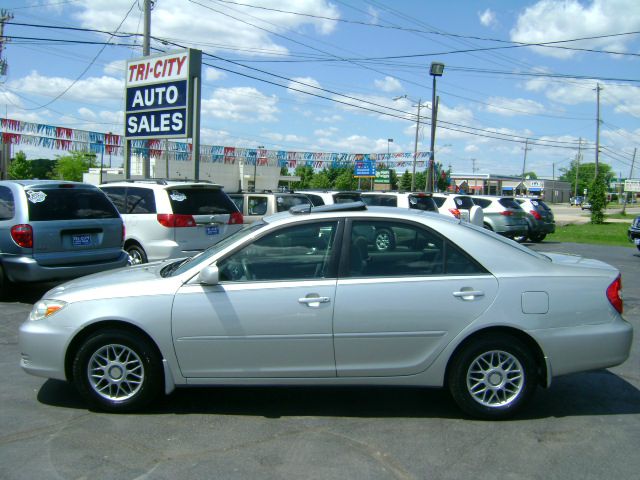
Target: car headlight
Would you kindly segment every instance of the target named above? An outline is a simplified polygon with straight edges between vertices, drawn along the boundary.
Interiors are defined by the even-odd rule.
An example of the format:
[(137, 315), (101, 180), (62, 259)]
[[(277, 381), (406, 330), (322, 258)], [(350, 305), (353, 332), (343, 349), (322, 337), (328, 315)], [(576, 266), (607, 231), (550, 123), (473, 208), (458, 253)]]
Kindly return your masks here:
[(68, 303), (60, 300), (41, 300), (35, 304), (29, 316), (30, 321), (34, 321), (41, 320), (50, 316), (54, 314), (64, 308)]

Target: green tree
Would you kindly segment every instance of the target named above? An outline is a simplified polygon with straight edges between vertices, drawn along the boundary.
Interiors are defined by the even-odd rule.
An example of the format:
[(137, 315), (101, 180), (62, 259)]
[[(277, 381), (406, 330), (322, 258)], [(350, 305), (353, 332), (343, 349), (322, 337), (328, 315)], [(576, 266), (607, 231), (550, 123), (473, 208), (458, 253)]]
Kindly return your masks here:
[(315, 174), (312, 166), (300, 165), (295, 168), (294, 176), (299, 176), (301, 180), (297, 182), (292, 182), (292, 187), (295, 189), (306, 189), (310, 188), (311, 182)]
[(425, 190), (426, 182), (426, 178), (427, 176), (425, 172), (416, 172), (415, 177), (415, 191), (423, 191)]
[(83, 173), (88, 172), (89, 168), (97, 166), (96, 157), (94, 154), (88, 154), (81, 152), (71, 152), (69, 155), (58, 157), (56, 161), (56, 165), (54, 171), (54, 178), (72, 181), (82, 181), (83, 177)]
[[(572, 161), (569, 168), (560, 168), (561, 176), (559, 180), (569, 182), (571, 185), (571, 192), (573, 196), (577, 191), (577, 195), (581, 196), (586, 188), (588, 191), (592, 184), (595, 177), (595, 163), (589, 163), (579, 164), (575, 161)], [(610, 180), (614, 175), (610, 166), (599, 162), (599, 172), (603, 174), (606, 185), (608, 185)], [(578, 172), (577, 190), (576, 187), (576, 168)]]
[(323, 170), (313, 175), (312, 179), (311, 179), (309, 187), (313, 189), (330, 189), (332, 185), (327, 170), (323, 168)]
[(30, 160), (31, 167), (32, 171), (32, 178), (39, 179), (47, 179), (52, 177), (54, 173), (54, 169), (56, 164), (55, 160), (39, 158)]
[(393, 190), (398, 190), (399, 177), (394, 169), (390, 169), (389, 171), (390, 175), (390, 189)]
[(8, 174), (9, 178), (17, 180), (22, 179), (32, 179), (32, 170), (30, 162), (27, 159), (26, 155), (23, 151), (19, 151), (11, 161), (8, 168)]
[(407, 170), (406, 170), (401, 177), (399, 183), (399, 189), (403, 191), (408, 191), (411, 189), (412, 177), (411, 173)]
[(357, 179), (354, 178), (352, 168), (343, 168), (342, 171), (336, 179), (334, 184), (334, 188), (340, 190), (355, 190), (357, 187)]
[(535, 172), (531, 171), (532, 172), (525, 172), (524, 177), (525, 179), (529, 179), (534, 180), (538, 179), (538, 178)]
[(596, 177), (593, 181), (589, 190), (588, 198), (591, 205), (591, 224), (600, 224), (604, 223), (604, 211), (606, 207), (606, 203), (607, 183), (605, 179), (605, 174), (599, 169), (598, 175)]

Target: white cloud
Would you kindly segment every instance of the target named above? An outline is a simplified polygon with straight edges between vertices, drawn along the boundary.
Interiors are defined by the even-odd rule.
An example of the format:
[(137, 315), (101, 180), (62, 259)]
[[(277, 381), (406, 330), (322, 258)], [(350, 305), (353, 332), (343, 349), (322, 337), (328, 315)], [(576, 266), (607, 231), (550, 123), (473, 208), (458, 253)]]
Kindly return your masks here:
[(52, 98), (66, 91), (63, 98), (67, 100), (78, 101), (88, 103), (102, 101), (109, 101), (122, 98), (124, 90), (124, 80), (106, 76), (89, 78), (80, 80), (76, 82), (72, 79), (60, 77), (48, 77), (40, 75), (37, 71), (34, 71), (24, 78), (9, 82), (9, 88), (16, 91), (27, 94), (45, 96), (43, 97)]
[(471, 145), (467, 145), (464, 149), (465, 152), (469, 153), (473, 153), (479, 151), (480, 149), (477, 145), (473, 144), (469, 144)]
[(126, 60), (115, 60), (104, 66), (103, 71), (106, 75), (110, 76), (125, 79), (126, 64)]
[[(594, 0), (589, 3), (572, 0), (557, 1), (553, 0), (541, 0), (525, 9), (518, 18), (516, 25), (510, 32), (511, 40), (529, 43), (546, 42), (635, 31), (640, 28), (640, 8), (638, 8), (638, 0)], [(585, 48), (595, 48), (622, 52), (626, 51), (628, 42), (632, 41), (633, 36), (619, 36), (568, 43), (561, 46)], [(576, 54), (575, 51), (544, 47), (534, 47), (538, 54), (560, 58), (568, 58)]]
[(387, 76), (382, 80), (377, 79), (374, 81), (375, 87), (385, 92), (391, 92), (398, 91), (402, 89), (402, 84), (395, 78)]
[(216, 81), (218, 80), (226, 77), (226, 73), (220, 70), (210, 67), (205, 67), (204, 70), (204, 77), (206, 81)]
[[(278, 43), (280, 39), (255, 26), (282, 33), (286, 30), (298, 30), (311, 25), (319, 34), (328, 35), (335, 30), (337, 22), (313, 17), (317, 16), (339, 18), (340, 13), (337, 7), (325, 0), (281, 0), (271, 5), (282, 11), (294, 11), (311, 16), (296, 15), (229, 4), (223, 5), (206, 2), (187, 2), (183, 0), (163, 0), (156, 3), (152, 13), (152, 32), (155, 37), (169, 38), (178, 43), (204, 49), (210, 52), (222, 50), (224, 45), (233, 44), (233, 49), (240, 49), (247, 55), (261, 56), (287, 53), (288, 49)], [(114, 30), (122, 21), (132, 4), (131, 0), (82, 0), (75, 3), (76, 7), (75, 19), (84, 27), (110, 31)], [(135, 6), (119, 30), (130, 32), (139, 30), (140, 10)], [(261, 6), (270, 6), (262, 1)]]
[(206, 116), (218, 119), (230, 120), (244, 122), (269, 122), (276, 121), (276, 115), (279, 111), (277, 107), (277, 96), (267, 96), (256, 89), (251, 87), (236, 87), (234, 88), (220, 88), (215, 90), (212, 94), (210, 98), (202, 100), (202, 117)]
[(308, 95), (302, 92), (307, 92), (315, 94), (322, 94), (323, 92), (313, 87), (321, 87), (321, 84), (316, 80), (310, 77), (295, 77), (288, 83), (288, 92), (293, 96), (302, 101), (308, 100), (313, 97)]
[(338, 129), (334, 127), (330, 127), (326, 129), (317, 129), (314, 131), (314, 135), (318, 137), (330, 137), (334, 135), (338, 132)]
[(517, 99), (511, 99), (500, 97), (490, 97), (487, 101), (490, 105), (486, 106), (486, 111), (504, 116), (529, 115), (533, 115), (545, 112), (545, 107), (541, 104), (532, 100), (519, 98)]
[(488, 7), (484, 12), (480, 12), (478, 15), (480, 21), (483, 26), (488, 27), (495, 26), (497, 23), (496, 16), (494, 12), (490, 9)]
[(343, 120), (343, 117), (339, 115), (335, 114), (333, 115), (328, 115), (320, 117), (315, 117), (314, 120), (319, 122), (326, 123), (335, 123), (339, 122)]
[(93, 111), (87, 108), (83, 107), (79, 108), (81, 109), (78, 109), (78, 114), (82, 119), (92, 121), (96, 121), (94, 120), (98, 117), (97, 116)]

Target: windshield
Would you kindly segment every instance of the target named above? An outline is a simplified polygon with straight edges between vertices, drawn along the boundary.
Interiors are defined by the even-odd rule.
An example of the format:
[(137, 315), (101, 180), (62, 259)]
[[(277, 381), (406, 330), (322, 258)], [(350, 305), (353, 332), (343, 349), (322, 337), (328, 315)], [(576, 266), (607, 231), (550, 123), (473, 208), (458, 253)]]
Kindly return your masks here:
[(174, 262), (164, 267), (161, 272), (162, 277), (166, 277), (179, 275), (196, 266), (208, 261), (211, 258), (229, 246), (245, 237), (249, 236), (255, 231), (263, 227), (267, 223), (262, 221), (257, 221), (246, 225), (241, 229), (200, 253), (192, 257)]

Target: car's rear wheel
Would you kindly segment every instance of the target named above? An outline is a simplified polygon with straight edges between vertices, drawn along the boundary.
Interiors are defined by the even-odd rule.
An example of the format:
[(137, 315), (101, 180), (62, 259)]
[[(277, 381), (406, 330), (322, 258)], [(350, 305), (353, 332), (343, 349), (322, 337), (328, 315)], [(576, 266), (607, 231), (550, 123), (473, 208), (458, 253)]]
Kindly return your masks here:
[(393, 233), (390, 229), (385, 228), (381, 228), (376, 230), (375, 235), (375, 246), (378, 251), (386, 251), (395, 249), (396, 243), (395, 237)]
[(132, 244), (125, 247), (125, 250), (129, 256), (129, 265), (137, 265), (145, 263), (148, 261), (147, 256), (143, 248), (136, 244)]
[(523, 243), (527, 241), (530, 238), (526, 235), (517, 235), (512, 238), (519, 243)]
[(136, 410), (148, 404), (161, 392), (162, 383), (161, 368), (161, 361), (153, 345), (138, 335), (126, 331), (107, 330), (97, 332), (86, 339), (75, 355), (73, 362), (73, 381), (80, 394), (93, 406), (106, 411), (121, 412)]
[(528, 348), (517, 338), (507, 335), (492, 337), (481, 337), (468, 343), (453, 359), (448, 372), (448, 385), (454, 400), (464, 412), (474, 417), (486, 419), (503, 419), (514, 415), (534, 394), (537, 383), (535, 362)]
[(538, 234), (534, 234), (529, 237), (530, 238), (532, 242), (538, 243), (543, 241), (546, 238), (546, 234), (540, 233)]

